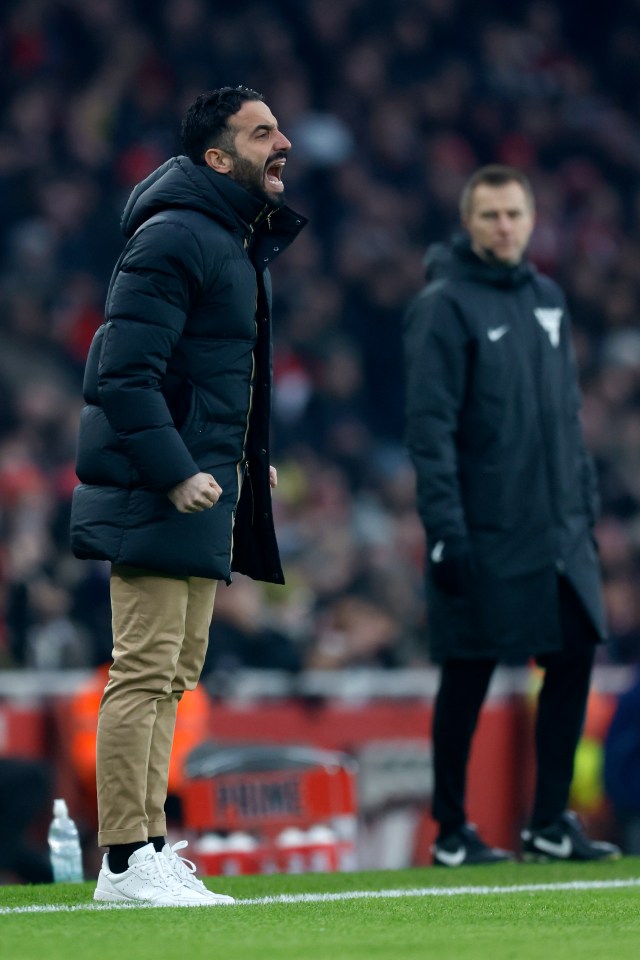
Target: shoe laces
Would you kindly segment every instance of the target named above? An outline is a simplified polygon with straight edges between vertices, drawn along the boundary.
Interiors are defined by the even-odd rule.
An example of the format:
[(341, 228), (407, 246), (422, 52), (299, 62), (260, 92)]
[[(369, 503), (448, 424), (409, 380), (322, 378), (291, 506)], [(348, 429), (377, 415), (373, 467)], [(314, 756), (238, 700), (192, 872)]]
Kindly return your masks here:
[(466, 824), (459, 830), (459, 835), (463, 844), (471, 851), (479, 851), (488, 849), (487, 844), (478, 836), (476, 825), (474, 824)]
[(586, 833), (584, 824), (582, 820), (576, 812), (568, 810), (559, 818), (559, 823), (561, 823), (564, 829), (575, 835), (586, 837)]
[(155, 885), (173, 893), (183, 887), (182, 881), (171, 868), (166, 859), (154, 851), (143, 861), (138, 863), (132, 868), (141, 878), (150, 880)]
[(199, 886), (206, 890), (204, 883), (195, 876), (196, 872), (196, 865), (191, 861), (185, 857), (179, 855), (177, 851), (188, 847), (188, 841), (183, 840), (177, 842), (170, 847), (171, 853), (171, 857), (168, 862), (173, 869), (174, 875), (176, 875), (181, 882)]

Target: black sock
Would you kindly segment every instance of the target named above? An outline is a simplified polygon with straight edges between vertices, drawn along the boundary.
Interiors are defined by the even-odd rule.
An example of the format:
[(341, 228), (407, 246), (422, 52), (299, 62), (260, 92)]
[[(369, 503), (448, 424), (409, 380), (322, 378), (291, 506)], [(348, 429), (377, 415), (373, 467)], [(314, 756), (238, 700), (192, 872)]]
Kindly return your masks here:
[(128, 869), (128, 860), (134, 851), (146, 845), (148, 841), (139, 841), (130, 843), (113, 845), (109, 846), (108, 857), (109, 869), (115, 873), (122, 873)]
[(166, 837), (162, 836), (156, 837), (149, 837), (148, 842), (152, 843), (156, 851), (160, 853), (163, 849), (166, 843)]

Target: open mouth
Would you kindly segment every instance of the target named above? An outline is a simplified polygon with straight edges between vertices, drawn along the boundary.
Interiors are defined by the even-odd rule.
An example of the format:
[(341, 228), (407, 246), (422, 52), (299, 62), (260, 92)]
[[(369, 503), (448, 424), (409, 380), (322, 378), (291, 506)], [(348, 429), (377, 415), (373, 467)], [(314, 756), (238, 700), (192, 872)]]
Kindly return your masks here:
[(286, 161), (285, 159), (278, 159), (270, 164), (267, 168), (265, 174), (265, 179), (270, 188), (275, 190), (282, 191), (284, 188), (282, 177), (283, 171)]

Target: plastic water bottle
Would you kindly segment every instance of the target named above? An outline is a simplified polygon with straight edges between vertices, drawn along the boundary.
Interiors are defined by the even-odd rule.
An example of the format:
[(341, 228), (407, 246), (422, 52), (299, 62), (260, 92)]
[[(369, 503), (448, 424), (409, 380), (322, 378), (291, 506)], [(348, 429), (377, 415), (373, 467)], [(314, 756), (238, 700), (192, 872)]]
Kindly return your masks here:
[(233, 875), (252, 874), (258, 872), (257, 840), (249, 834), (241, 831), (237, 831), (231, 834), (226, 841), (222, 872), (226, 875)]
[(304, 873), (307, 869), (306, 858), (308, 846), (305, 833), (301, 829), (294, 827), (287, 827), (276, 837), (276, 845), (279, 855), (279, 863), (281, 872), (296, 874)]
[(83, 882), (82, 854), (76, 825), (69, 815), (67, 805), (64, 799), (55, 799), (53, 807), (53, 819), (48, 830), (48, 839), (54, 882)]
[(331, 828), (325, 825), (319, 824), (310, 828), (307, 832), (307, 842), (309, 846), (308, 859), (309, 867), (312, 872), (329, 872), (337, 870), (338, 861), (337, 848), (337, 835)]

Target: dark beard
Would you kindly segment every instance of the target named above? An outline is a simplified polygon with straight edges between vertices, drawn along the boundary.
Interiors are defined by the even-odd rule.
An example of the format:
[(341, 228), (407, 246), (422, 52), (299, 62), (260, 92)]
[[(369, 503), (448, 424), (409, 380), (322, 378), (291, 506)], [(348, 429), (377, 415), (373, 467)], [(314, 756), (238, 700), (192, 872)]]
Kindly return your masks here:
[(234, 164), (232, 179), (246, 190), (253, 196), (275, 208), (284, 205), (284, 192), (277, 194), (269, 194), (264, 187), (264, 168), (258, 168), (255, 164), (236, 153), (232, 153)]

